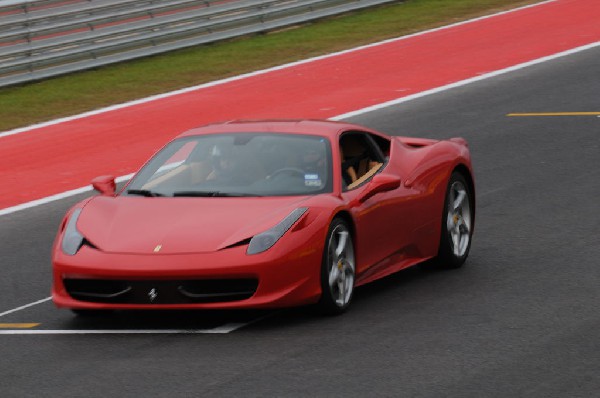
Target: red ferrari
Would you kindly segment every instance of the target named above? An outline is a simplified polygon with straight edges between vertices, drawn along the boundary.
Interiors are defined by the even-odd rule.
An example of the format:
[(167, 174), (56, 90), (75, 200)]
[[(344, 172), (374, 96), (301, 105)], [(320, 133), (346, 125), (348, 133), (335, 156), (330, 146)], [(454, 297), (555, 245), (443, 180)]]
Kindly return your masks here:
[(316, 304), (326, 313), (340, 313), (349, 307), (355, 287), (432, 258), (443, 267), (461, 267), (469, 252), (474, 224), (475, 206), (474, 183), (469, 151), (465, 140), (458, 138), (443, 141), (389, 136), (358, 125), (328, 121), (284, 120), (276, 121), (238, 121), (199, 127), (177, 137), (150, 159), (118, 194), (113, 176), (97, 177), (92, 184), (100, 194), (74, 205), (61, 223), (53, 249), (53, 302), (81, 314), (108, 309), (269, 308)]

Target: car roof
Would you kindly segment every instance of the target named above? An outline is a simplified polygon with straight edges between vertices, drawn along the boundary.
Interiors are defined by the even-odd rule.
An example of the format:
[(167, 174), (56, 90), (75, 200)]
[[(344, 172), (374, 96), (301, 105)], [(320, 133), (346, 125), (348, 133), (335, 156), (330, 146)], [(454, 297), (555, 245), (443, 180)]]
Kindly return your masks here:
[(181, 134), (179, 137), (184, 137), (198, 135), (223, 133), (266, 132), (280, 133), (301, 134), (330, 137), (331, 139), (335, 138), (340, 131), (355, 130), (359, 130), (373, 132), (373, 131), (362, 126), (341, 122), (325, 120), (299, 119), (270, 119), (266, 120), (237, 120), (211, 124), (189, 130)]

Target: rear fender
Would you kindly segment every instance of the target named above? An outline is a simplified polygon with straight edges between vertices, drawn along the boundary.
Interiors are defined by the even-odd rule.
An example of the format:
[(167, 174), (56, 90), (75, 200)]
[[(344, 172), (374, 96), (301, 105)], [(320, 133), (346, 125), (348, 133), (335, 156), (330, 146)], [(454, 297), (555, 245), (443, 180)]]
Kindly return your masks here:
[(405, 145), (406, 145), (413, 148), (418, 148), (428, 146), (436, 143), (440, 141), (438, 140), (424, 138), (406, 137), (399, 136), (401, 137), (395, 137), (396, 139)]

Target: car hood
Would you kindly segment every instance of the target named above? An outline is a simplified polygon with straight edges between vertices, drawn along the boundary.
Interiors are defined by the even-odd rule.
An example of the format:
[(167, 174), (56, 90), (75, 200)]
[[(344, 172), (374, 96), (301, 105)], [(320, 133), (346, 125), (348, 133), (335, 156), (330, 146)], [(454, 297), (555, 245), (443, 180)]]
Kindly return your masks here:
[(130, 197), (126, 196), (110, 197), (98, 196), (86, 204), (77, 223), (77, 228), (92, 245), (105, 252), (138, 254), (151, 253), (165, 254), (210, 252), (217, 251), (245, 240), (274, 226), (305, 201), (309, 197), (237, 198), (186, 198)]

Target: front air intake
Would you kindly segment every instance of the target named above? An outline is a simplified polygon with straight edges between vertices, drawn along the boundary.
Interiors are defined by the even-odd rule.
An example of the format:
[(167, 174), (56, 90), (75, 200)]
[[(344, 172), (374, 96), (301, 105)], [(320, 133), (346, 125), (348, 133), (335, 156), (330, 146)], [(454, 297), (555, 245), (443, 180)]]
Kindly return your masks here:
[(205, 279), (183, 280), (123, 280), (101, 279), (83, 279), (67, 278), (63, 280), (67, 293), (76, 300), (99, 303), (128, 304), (182, 304), (227, 302), (244, 300), (253, 296), (258, 286), (258, 279)]

